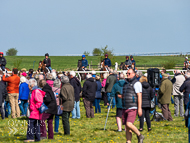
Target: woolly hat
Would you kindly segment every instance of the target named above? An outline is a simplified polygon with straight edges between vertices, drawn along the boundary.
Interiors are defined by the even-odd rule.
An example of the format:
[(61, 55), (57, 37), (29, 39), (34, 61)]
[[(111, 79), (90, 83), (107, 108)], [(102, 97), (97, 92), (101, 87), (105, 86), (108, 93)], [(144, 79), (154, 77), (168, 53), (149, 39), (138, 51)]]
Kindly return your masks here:
[(24, 71), (21, 75), (25, 77), (27, 76), (27, 75)]
[(96, 72), (94, 71), (92, 71), (92, 74), (96, 74)]
[(71, 74), (74, 78), (76, 75), (76, 73), (74, 71), (70, 71), (70, 76)]

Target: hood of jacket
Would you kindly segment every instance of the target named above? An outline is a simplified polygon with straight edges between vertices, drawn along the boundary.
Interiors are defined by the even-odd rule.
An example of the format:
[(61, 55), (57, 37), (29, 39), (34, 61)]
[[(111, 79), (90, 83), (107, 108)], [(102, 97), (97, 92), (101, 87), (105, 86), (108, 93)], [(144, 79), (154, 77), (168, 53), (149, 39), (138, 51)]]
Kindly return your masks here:
[(94, 82), (94, 78), (90, 77), (92, 78), (87, 79), (87, 81)]
[(125, 83), (125, 80), (123, 79), (118, 81), (118, 85), (121, 87), (123, 87)]
[(38, 86), (34, 86), (33, 88), (32, 86), (32, 90), (38, 89)]
[(51, 90), (53, 89), (49, 86), (50, 85), (46, 83), (46, 84), (42, 89), (42, 90), (46, 89)]
[(150, 85), (149, 84), (148, 82), (142, 82), (142, 87), (146, 89), (148, 89)]
[(78, 87), (79, 85), (80, 87), (80, 81), (75, 77), (74, 77), (70, 80), (75, 80)]

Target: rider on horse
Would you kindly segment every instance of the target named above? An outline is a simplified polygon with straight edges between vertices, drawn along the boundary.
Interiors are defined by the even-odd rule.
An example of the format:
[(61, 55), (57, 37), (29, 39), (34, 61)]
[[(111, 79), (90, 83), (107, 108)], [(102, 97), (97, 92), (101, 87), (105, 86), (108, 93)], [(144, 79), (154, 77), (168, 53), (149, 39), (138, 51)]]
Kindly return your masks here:
[(132, 63), (130, 59), (129, 61), (129, 56), (126, 56), (125, 66), (127, 69), (131, 68)]
[(3, 52), (0, 52), (0, 66), (3, 71), (5, 71), (6, 61), (5, 57), (3, 56)]
[(86, 70), (87, 65), (88, 67), (88, 62), (85, 55), (82, 55), (82, 69), (85, 69)]
[(111, 66), (111, 61), (108, 57), (108, 54), (105, 54), (105, 59), (103, 60), (104, 64), (107, 68)]
[(52, 69), (51, 66), (51, 61), (49, 57), (49, 54), (47, 52), (45, 55), (45, 60), (44, 58), (43, 62), (45, 65), (50, 71), (50, 73)]
[(185, 57), (184, 66), (185, 69), (188, 69), (189, 68), (189, 64), (188, 57)]
[(130, 57), (131, 63), (132, 61), (132, 66), (135, 66), (133, 68), (135, 69), (136, 62), (135, 61), (133, 58), (132, 54)]

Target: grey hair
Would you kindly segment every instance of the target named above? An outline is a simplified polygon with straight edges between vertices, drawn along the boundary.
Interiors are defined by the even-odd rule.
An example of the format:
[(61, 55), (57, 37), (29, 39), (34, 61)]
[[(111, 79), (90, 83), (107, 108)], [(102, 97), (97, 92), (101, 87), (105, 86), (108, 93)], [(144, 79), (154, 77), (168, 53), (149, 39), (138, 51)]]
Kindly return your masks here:
[(53, 78), (53, 77), (51, 73), (47, 73), (46, 79), (47, 78), (48, 80), (52, 80)]
[(69, 78), (66, 76), (62, 76), (61, 78), (61, 82), (64, 83), (62, 84), (69, 83)]
[(109, 73), (112, 74), (114, 74), (113, 69), (110, 69)]
[(117, 74), (117, 70), (112, 71), (115, 73), (113, 74)]
[(55, 79), (54, 82), (53, 86), (59, 88), (60, 88), (61, 82), (59, 79)]
[(142, 71), (139, 71), (139, 70), (135, 73), (139, 76), (143, 76), (143, 75)]
[(37, 81), (34, 79), (29, 79), (29, 85), (33, 87), (36, 86), (37, 86)]
[(92, 75), (91, 74), (87, 74), (86, 78), (88, 79), (92, 77)]
[(108, 74), (106, 73), (105, 74), (104, 72), (103, 77), (105, 80), (108, 76)]
[(119, 78), (120, 79), (124, 79), (125, 77), (123, 73), (120, 73)]
[(53, 72), (51, 73), (52, 75), (52, 79), (55, 80), (57, 76), (56, 73), (57, 72)]
[(20, 79), (21, 84), (22, 83), (26, 82), (26, 79), (23, 75)]

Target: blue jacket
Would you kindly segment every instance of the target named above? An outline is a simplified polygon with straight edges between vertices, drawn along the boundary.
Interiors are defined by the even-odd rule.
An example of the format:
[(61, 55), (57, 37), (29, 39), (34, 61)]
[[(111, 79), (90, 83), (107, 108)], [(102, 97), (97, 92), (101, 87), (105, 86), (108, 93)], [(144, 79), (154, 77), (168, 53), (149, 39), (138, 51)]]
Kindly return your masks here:
[(19, 96), (18, 100), (28, 100), (29, 94), (30, 91), (27, 83), (25, 82), (23, 83), (21, 83), (19, 87)]
[(85, 60), (82, 60), (82, 66), (87, 67), (88, 66), (88, 62), (87, 59), (83, 59)]
[(116, 92), (118, 91), (122, 94), (123, 87), (125, 83), (125, 80), (120, 80), (116, 83), (115, 83), (112, 89), (111, 93), (111, 97), (115, 97), (116, 101), (116, 107), (118, 108), (122, 108), (122, 100), (120, 97), (119, 99)]
[(105, 58), (104, 60), (104, 64), (109, 67), (111, 66), (111, 60), (109, 58)]
[(102, 98), (101, 92), (102, 86), (100, 81), (98, 81), (100, 80), (96, 81), (97, 87), (95, 98)]

